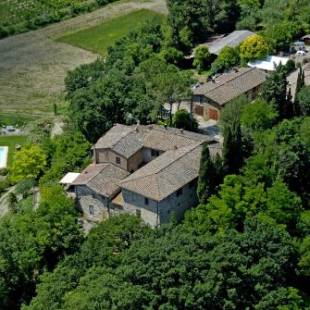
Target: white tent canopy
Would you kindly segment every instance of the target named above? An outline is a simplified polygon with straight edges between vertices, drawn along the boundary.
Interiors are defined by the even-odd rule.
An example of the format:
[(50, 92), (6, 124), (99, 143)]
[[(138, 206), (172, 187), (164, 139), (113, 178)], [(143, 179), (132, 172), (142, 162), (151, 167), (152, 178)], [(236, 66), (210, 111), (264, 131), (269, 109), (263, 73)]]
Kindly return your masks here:
[(71, 185), (77, 178), (80, 174), (81, 173), (68, 172), (70, 173), (68, 173), (61, 179), (59, 183), (65, 185)]
[(278, 66), (281, 64), (285, 66), (289, 59), (288, 57), (272, 56), (268, 56), (265, 60), (259, 60), (251, 62), (248, 63), (248, 66), (252, 68), (255, 68), (266, 71), (275, 71), (277, 66)]

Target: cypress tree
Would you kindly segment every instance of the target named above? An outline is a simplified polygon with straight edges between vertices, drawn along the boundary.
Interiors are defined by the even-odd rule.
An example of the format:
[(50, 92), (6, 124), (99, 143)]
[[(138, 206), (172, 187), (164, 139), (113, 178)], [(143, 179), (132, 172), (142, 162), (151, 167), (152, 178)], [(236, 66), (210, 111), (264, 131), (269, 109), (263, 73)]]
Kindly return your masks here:
[(209, 148), (207, 143), (206, 142), (203, 146), (200, 163), (199, 177), (198, 179), (197, 194), (200, 203), (206, 203), (208, 198), (214, 193), (215, 189), (218, 184), (216, 184), (218, 179), (217, 172), (214, 164), (211, 158)]
[(302, 88), (305, 84), (305, 77), (304, 72), (301, 65), (299, 65), (299, 70), (296, 84), (296, 88), (294, 101), (295, 109), (296, 110), (295, 113), (296, 116), (300, 115), (301, 112), (300, 107), (298, 100), (298, 94)]
[(238, 173), (243, 163), (242, 139), (241, 129), (240, 122), (236, 119), (232, 124), (224, 127), (224, 135), (223, 158), (223, 168), (225, 174), (231, 174)]
[(276, 70), (269, 76), (267, 78), (263, 85), (261, 92), (261, 97), (269, 103), (274, 103), (275, 107), (279, 114), (279, 120), (289, 117), (286, 115), (288, 109), (287, 108), (288, 103), (287, 102), (287, 84), (288, 84), (286, 75), (287, 71), (283, 65), (279, 65)]

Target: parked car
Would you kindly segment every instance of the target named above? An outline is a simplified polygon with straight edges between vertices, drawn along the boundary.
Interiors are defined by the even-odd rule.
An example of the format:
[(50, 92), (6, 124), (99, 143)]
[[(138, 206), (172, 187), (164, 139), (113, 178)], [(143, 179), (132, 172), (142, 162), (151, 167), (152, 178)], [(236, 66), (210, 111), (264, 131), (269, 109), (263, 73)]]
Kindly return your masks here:
[(298, 50), (296, 53), (297, 56), (302, 56), (306, 55), (307, 52), (303, 50)]

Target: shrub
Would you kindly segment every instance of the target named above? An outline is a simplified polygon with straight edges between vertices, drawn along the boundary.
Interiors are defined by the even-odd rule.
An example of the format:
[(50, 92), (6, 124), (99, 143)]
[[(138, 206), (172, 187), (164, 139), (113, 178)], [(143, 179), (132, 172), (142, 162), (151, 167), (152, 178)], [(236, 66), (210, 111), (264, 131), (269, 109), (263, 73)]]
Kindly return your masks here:
[(177, 128), (181, 128), (187, 130), (193, 131), (197, 131), (198, 127), (198, 124), (195, 118), (193, 118), (191, 114), (186, 110), (184, 109), (180, 109), (182, 110), (177, 111), (174, 116), (173, 119), (173, 126)]
[(267, 40), (271, 43), (272, 47), (276, 50), (288, 50), (290, 45), (292, 41), (300, 32), (300, 30), (298, 24), (293, 22), (284, 21), (282, 22), (274, 25), (270, 25), (266, 30), (264, 34)]
[(2, 181), (0, 181), (0, 195), (6, 191), (10, 186), (10, 182), (6, 179)]
[(252, 130), (265, 130), (272, 127), (276, 120), (278, 116), (278, 114), (275, 109), (272, 105), (262, 100), (256, 100), (255, 102), (247, 104), (243, 108), (241, 116), (241, 125), (246, 128)]
[(289, 74), (295, 70), (296, 68), (295, 62), (291, 59), (289, 59), (285, 66), (286, 68), (287, 74)]
[(165, 49), (163, 49), (160, 54), (163, 59), (168, 63), (175, 64), (177, 64), (183, 59), (184, 55), (183, 53), (175, 48), (171, 47)]
[(196, 69), (200, 72), (207, 69), (210, 64), (211, 56), (208, 47), (204, 46), (201, 46), (197, 48), (195, 52), (195, 56), (193, 64)]
[(15, 190), (17, 194), (20, 194), (24, 196), (26, 194), (35, 186), (35, 180), (33, 179), (27, 179), (23, 180), (18, 183), (17, 184)]
[(8, 169), (4, 168), (3, 168), (1, 169), (0, 170), (0, 176), (6, 176), (8, 173)]
[(214, 74), (219, 72), (223, 72), (239, 64), (240, 62), (240, 57), (238, 48), (234, 48), (227, 46), (223, 48), (216, 60), (211, 64), (212, 74)]
[(253, 34), (243, 41), (240, 46), (240, 55), (241, 59), (243, 62), (247, 62), (253, 60), (261, 59), (267, 56), (270, 50), (270, 48), (267, 42), (262, 36), (255, 34)]
[(301, 111), (303, 115), (310, 115), (310, 86), (304, 86), (300, 91), (297, 96), (298, 101), (300, 108)]

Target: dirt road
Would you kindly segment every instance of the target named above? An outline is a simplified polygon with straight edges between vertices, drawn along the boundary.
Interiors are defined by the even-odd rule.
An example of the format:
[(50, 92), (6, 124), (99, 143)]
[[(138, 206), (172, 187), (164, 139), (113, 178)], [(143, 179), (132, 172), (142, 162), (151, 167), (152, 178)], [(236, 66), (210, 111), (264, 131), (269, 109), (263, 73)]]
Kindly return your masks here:
[(57, 38), (65, 34), (94, 26), (114, 17), (120, 16), (134, 10), (145, 8), (161, 12), (166, 12), (165, 0), (154, 0), (146, 1), (132, 0), (134, 1), (120, 2), (112, 4), (90, 13), (37, 30), (0, 40), (0, 113), (6, 112), (36, 115), (45, 115), (52, 112), (52, 104), (59, 101), (64, 87), (64, 79), (66, 72), (82, 64), (94, 61), (98, 56), (90, 52), (78, 48), (54, 41)]

